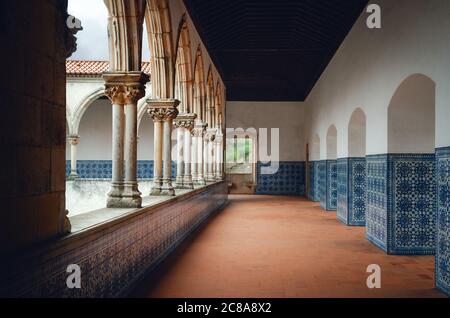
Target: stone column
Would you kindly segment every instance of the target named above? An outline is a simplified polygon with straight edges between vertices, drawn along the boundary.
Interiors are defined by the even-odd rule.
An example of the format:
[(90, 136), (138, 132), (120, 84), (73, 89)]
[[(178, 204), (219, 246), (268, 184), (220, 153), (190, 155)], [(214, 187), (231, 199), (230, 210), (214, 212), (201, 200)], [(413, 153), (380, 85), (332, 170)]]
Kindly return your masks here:
[(193, 185), (191, 171), (191, 132), (194, 126), (194, 122), (197, 116), (196, 114), (180, 114), (174, 121), (174, 125), (177, 129), (177, 152), (178, 154), (177, 169), (176, 188), (183, 189), (193, 189)]
[(70, 148), (71, 150), (71, 172), (70, 170), (69, 180), (77, 179), (78, 178), (77, 169), (77, 146), (79, 142), (80, 137), (78, 135), (68, 136), (68, 141), (71, 146)]
[(184, 185), (183, 180), (184, 182), (184, 146), (185, 148), (184, 142), (185, 134), (184, 130), (180, 125), (179, 127), (177, 119), (175, 119), (174, 124), (177, 134), (177, 170), (176, 183), (175, 188), (179, 189), (183, 189)]
[(203, 137), (205, 133), (207, 125), (201, 121), (197, 121), (192, 132), (193, 140), (193, 162), (192, 166), (193, 170), (193, 181), (195, 185), (201, 186), (206, 185), (205, 179), (204, 177), (205, 173), (204, 164), (205, 160), (204, 159), (204, 139)]
[(223, 136), (222, 132), (218, 129), (218, 131), (216, 135), (215, 144), (215, 154), (216, 160), (215, 167), (216, 165), (215, 174), (215, 178), (218, 182), (223, 180)]
[(213, 171), (214, 167), (214, 161), (215, 161), (213, 157), (214, 151), (214, 146), (213, 141), (214, 143), (216, 133), (216, 129), (207, 129), (207, 132), (205, 137), (206, 139), (206, 143), (207, 147), (206, 151), (207, 161), (206, 181), (209, 182), (214, 182), (215, 180)]
[[(145, 96), (145, 84), (149, 79), (148, 75), (141, 72), (112, 72), (103, 74), (105, 82), (105, 93), (112, 102), (113, 112), (113, 133), (112, 131), (113, 143), (112, 176), (111, 189), (108, 194), (107, 207), (112, 208), (139, 208), (142, 204), (142, 199), (138, 190), (137, 177), (137, 103), (139, 99)], [(125, 110), (127, 116), (125, 121)]]
[(147, 101), (149, 109), (148, 112), (155, 122), (155, 151), (154, 174), (154, 184), (151, 193), (153, 195), (174, 196), (175, 192), (172, 183), (172, 159), (171, 150), (172, 140), (171, 140), (173, 120), (178, 114), (177, 108), (180, 102), (175, 99), (156, 99)]

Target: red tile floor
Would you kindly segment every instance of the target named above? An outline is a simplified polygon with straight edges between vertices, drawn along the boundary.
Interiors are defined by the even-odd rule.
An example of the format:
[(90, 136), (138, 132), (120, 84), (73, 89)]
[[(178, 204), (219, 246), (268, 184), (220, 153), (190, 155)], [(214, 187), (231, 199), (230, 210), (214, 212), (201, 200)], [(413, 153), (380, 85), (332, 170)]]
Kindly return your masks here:
[[(434, 256), (389, 256), (365, 239), (365, 228), (347, 227), (336, 220), (336, 213), (323, 211), (318, 204), (294, 197), (272, 196), (230, 196), (230, 204), (196, 233), (165, 261), (155, 273), (143, 280), (130, 297), (241, 297), (245, 298), (280, 297), (446, 297), (434, 288)], [(369, 264), (381, 265), (381, 289), (367, 289), (366, 280), (369, 274), (365, 272)]]

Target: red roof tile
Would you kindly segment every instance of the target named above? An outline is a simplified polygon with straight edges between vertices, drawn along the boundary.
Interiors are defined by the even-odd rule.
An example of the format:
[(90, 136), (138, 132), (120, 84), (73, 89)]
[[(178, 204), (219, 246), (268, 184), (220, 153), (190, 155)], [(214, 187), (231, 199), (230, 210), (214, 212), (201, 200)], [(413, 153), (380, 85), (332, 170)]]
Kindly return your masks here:
[[(66, 60), (66, 75), (74, 77), (100, 77), (104, 72), (108, 71), (109, 65), (109, 61), (90, 61), (70, 60)], [(150, 66), (150, 62), (142, 62), (142, 71), (145, 73), (150, 74), (151, 69)]]

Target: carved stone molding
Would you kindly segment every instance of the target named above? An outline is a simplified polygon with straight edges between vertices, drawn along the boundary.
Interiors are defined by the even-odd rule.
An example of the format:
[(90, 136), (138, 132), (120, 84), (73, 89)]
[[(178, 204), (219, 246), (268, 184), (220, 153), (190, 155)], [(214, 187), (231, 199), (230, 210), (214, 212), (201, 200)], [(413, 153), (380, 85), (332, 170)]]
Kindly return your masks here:
[(67, 138), (70, 145), (74, 145), (74, 146), (78, 145), (80, 140), (80, 136), (76, 135), (71, 135), (73, 136), (68, 136)]
[(180, 102), (175, 99), (163, 99), (153, 100), (149, 99), (147, 102), (147, 114), (151, 117), (153, 121), (158, 122), (165, 121), (169, 119), (175, 119), (179, 113), (177, 108)]
[(137, 104), (138, 101), (145, 96), (145, 85), (149, 80), (149, 76), (142, 72), (108, 72), (104, 73), (103, 77), (105, 81), (105, 95), (110, 99), (113, 104), (118, 104), (122, 105), (129, 104)]
[(197, 115), (195, 114), (179, 114), (176, 119), (175, 117), (174, 123), (174, 126), (177, 128), (183, 128), (188, 130), (191, 131), (194, 129), (195, 120), (197, 117)]
[(216, 129), (207, 129), (206, 132), (205, 137), (206, 141), (210, 141), (213, 142), (215, 140), (217, 132)]

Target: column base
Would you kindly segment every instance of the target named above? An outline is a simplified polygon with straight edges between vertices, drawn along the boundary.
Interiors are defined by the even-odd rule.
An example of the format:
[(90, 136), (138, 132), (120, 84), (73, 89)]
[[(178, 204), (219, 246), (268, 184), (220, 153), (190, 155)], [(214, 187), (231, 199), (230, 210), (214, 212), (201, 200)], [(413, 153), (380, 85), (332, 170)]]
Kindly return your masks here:
[(160, 195), (163, 196), (175, 196), (175, 190), (173, 186), (172, 185), (172, 180), (164, 179), (163, 182), (163, 184), (161, 188), (161, 192)]
[(207, 181), (205, 182), (214, 182), (216, 181), (214, 175), (207, 175), (205, 180)]
[(67, 178), (68, 181), (71, 181), (79, 179), (79, 178), (78, 174), (70, 174)]
[(122, 182), (113, 182), (111, 185), (111, 189), (108, 194), (107, 201), (107, 208), (138, 208), (142, 207), (142, 202), (141, 193), (137, 189), (137, 182), (130, 183), (126, 184)]
[(161, 195), (162, 187), (162, 180), (158, 179), (154, 179), (152, 188), (149, 195), (152, 196), (157, 196)]
[(191, 174), (186, 176), (186, 174), (183, 179), (184, 179), (183, 183), (184, 189), (194, 189), (194, 185)]
[(204, 176), (200, 176), (195, 180), (194, 184), (200, 186), (205, 186), (206, 184), (206, 182), (204, 178), (202, 177)]
[(184, 180), (183, 176), (177, 176), (174, 189), (184, 189)]

